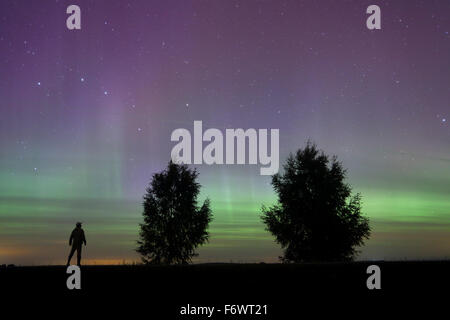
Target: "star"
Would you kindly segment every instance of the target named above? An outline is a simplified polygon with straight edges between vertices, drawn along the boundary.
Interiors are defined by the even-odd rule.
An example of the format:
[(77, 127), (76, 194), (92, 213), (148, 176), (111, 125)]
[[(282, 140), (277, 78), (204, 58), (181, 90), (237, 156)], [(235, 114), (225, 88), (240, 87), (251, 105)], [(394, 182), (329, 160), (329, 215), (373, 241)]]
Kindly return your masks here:
[(41, 82), (37, 82), (37, 85), (40, 86), (41, 84)]
[(83, 82), (86, 80), (82, 77), (81, 79), (80, 77), (80, 81)]

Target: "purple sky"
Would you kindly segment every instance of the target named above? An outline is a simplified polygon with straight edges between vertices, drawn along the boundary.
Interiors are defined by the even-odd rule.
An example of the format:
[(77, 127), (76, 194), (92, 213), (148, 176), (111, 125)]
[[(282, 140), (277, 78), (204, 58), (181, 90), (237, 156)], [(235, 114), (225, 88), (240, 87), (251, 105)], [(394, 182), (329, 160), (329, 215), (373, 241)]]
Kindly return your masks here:
[[(84, 222), (89, 245), (86, 257), (91, 262), (114, 262), (139, 258), (133, 251), (141, 217), (141, 198), (152, 174), (163, 169), (169, 160), (171, 147), (170, 134), (176, 128), (193, 129), (193, 120), (202, 120), (204, 128), (280, 128), (280, 161), (310, 138), (328, 154), (336, 154), (348, 170), (348, 181), (363, 197), (363, 210), (371, 220), (373, 235), (362, 250), (361, 259), (445, 258), (450, 256), (450, 126), (450, 1), (137, 1), (0, 1), (0, 263), (59, 263), (65, 260), (69, 233), (78, 219)], [(199, 250), (198, 261), (275, 261), (281, 252), (259, 220), (260, 206), (276, 201), (268, 177), (259, 176), (259, 166), (201, 166), (199, 170), (203, 197), (210, 196), (215, 219), (211, 225), (211, 242)], [(381, 7), (382, 29), (371, 31), (366, 28), (366, 7), (375, 3)], [(81, 30), (67, 30), (66, 9), (72, 3), (81, 7)]]

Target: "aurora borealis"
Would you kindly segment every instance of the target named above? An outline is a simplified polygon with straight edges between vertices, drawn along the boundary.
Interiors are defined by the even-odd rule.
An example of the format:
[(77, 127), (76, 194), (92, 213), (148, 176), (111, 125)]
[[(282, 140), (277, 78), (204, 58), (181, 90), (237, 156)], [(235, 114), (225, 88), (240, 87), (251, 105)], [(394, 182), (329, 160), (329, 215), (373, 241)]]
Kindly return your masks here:
[[(361, 250), (360, 259), (438, 259), (450, 256), (450, 1), (386, 1), (117, 1), (16, 1), (2, 0), (0, 8), (0, 263), (31, 264), (55, 264), (64, 262), (68, 253), (68, 239), (76, 221), (83, 221), (88, 245), (83, 258), (88, 263), (116, 263), (139, 260), (134, 251), (142, 209), (142, 197), (152, 174), (166, 167), (174, 143), (169, 138), (175, 128), (192, 129), (195, 120), (202, 120), (204, 128), (272, 128), (280, 130), (280, 163), (310, 138), (328, 154), (337, 156), (348, 170), (348, 181), (363, 198), (363, 212), (371, 219), (372, 237)], [(210, 243), (199, 249), (198, 262), (219, 261), (249, 262), (276, 261), (281, 250), (259, 220), (261, 204), (271, 205), (276, 199), (268, 176), (261, 176), (257, 165), (197, 165), (203, 196), (210, 198), (214, 217), (210, 230)], [(367, 6), (375, 3), (381, 7), (382, 30), (368, 30), (365, 23)], [(81, 30), (67, 30), (66, 9), (72, 3), (81, 7)]]

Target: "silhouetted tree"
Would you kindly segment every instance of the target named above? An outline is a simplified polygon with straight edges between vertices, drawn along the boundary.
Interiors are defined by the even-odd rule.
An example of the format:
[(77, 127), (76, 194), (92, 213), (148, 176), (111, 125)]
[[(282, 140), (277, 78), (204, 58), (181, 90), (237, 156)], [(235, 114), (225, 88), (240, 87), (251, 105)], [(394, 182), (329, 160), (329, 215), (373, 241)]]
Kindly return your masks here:
[(345, 183), (346, 171), (334, 155), (330, 160), (314, 143), (308, 142), (305, 148), (297, 151), (294, 155), (290, 155), (283, 167), (283, 174), (278, 173), (272, 176), (272, 185), (278, 195), (278, 203), (270, 208), (263, 207), (261, 218), (266, 225), (266, 229), (276, 237), (276, 241), (282, 246), (285, 255), (279, 258), (284, 262), (325, 261), (333, 261), (352, 260), (357, 253), (356, 247), (364, 245), (364, 239), (368, 239), (370, 235), (369, 219), (361, 215), (361, 197), (359, 193), (353, 196), (351, 194), (351, 187)]
[(166, 170), (153, 175), (151, 183), (146, 191), (143, 204), (144, 210), (143, 215), (144, 221), (140, 226), (140, 237), (136, 251), (141, 254), (144, 263), (168, 264), (182, 264), (190, 262), (192, 257), (197, 255), (195, 251), (196, 247), (208, 241), (209, 234), (207, 230), (209, 223), (212, 219), (209, 200), (207, 198), (201, 207), (197, 207), (197, 198), (201, 186), (196, 181), (198, 174), (196, 170), (191, 170), (185, 165), (176, 164), (170, 161)]

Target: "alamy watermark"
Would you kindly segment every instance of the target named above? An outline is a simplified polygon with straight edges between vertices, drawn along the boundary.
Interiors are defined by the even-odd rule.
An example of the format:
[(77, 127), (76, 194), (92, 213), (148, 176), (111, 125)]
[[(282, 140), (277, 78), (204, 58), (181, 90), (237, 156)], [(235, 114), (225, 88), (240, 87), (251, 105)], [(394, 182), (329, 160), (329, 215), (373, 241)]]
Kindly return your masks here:
[[(80, 6), (72, 4), (68, 6), (65, 13), (71, 15), (66, 18), (66, 25), (69, 30), (81, 30), (81, 10)], [(369, 30), (377, 29), (377, 30), (381, 29), (381, 8), (377, 5), (369, 5), (366, 10), (366, 14), (370, 14), (366, 21), (366, 25)]]
[[(270, 154), (268, 151), (268, 129), (257, 129), (250, 128), (244, 131), (244, 129), (226, 129), (224, 134), (218, 129), (210, 128), (203, 132), (203, 128), (202, 121), (194, 121), (194, 128), (193, 139), (189, 130), (182, 128), (175, 129), (171, 135), (171, 141), (179, 141), (172, 149), (171, 154), (172, 161), (176, 163), (193, 164), (205, 164), (209, 165), (216, 164), (220, 165), (225, 164), (246, 164), (246, 158), (248, 158), (248, 164), (261, 164), (260, 175), (272, 175), (278, 172), (279, 168), (279, 129), (270, 129)], [(203, 142), (209, 142), (204, 149)], [(248, 144), (248, 152), (245, 151)], [(225, 138), (225, 150), (224, 147), (224, 136)]]

